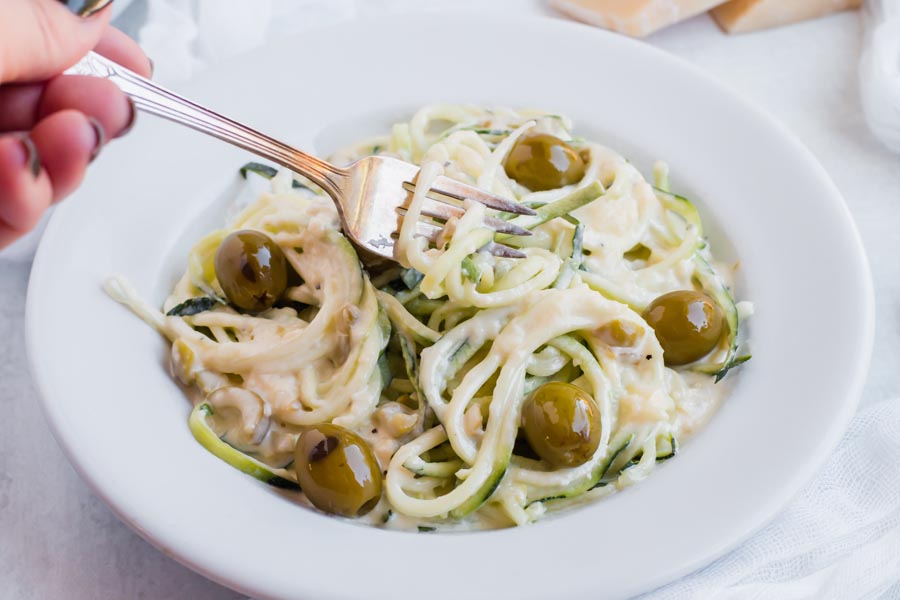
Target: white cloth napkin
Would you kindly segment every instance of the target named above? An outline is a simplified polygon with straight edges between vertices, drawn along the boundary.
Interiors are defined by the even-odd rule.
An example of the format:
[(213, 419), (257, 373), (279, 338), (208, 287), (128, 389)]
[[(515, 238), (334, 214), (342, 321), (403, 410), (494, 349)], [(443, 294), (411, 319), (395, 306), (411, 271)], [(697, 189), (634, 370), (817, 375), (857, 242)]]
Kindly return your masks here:
[(867, 0), (865, 7), (866, 17), (866, 33), (860, 65), (860, 87), (862, 103), (867, 122), (875, 135), (887, 146), (896, 152), (900, 152), (900, 0)]
[[(864, 599), (900, 596), (900, 520), (900, 430), (893, 425), (900, 422), (900, 402), (886, 401), (860, 411), (838, 449), (821, 472), (773, 523), (712, 565), (643, 597), (647, 600), (690, 599)], [(303, 29), (376, 13), (471, 8), (486, 11), (549, 14), (543, 4), (532, 0), (444, 0), (428, 2), (417, 0), (254, 0), (148, 0), (148, 23), (140, 29), (139, 41), (156, 61), (158, 80), (168, 83), (192, 76), (210, 64)], [(900, 72), (899, 63), (890, 63), (888, 44), (900, 41), (897, 33), (874, 45), (861, 64), (877, 65), (862, 81), (870, 123), (887, 143), (891, 143), (893, 126), (900, 144), (899, 82), (886, 83), (874, 75)], [(868, 0), (879, 16), (878, 23), (900, 15), (900, 0)]]
[(838, 448), (818, 475), (777, 519), (737, 549), (700, 571), (644, 596), (641, 600), (821, 600), (863, 600), (900, 597), (900, 437), (900, 402), (888, 399), (859, 412)]

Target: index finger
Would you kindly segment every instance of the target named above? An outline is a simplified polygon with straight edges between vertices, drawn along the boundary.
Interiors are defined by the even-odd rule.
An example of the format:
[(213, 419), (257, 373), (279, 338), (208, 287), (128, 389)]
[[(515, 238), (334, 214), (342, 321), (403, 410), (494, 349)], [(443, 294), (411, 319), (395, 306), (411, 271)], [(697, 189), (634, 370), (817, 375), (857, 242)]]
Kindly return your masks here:
[(127, 35), (116, 28), (109, 26), (104, 32), (94, 50), (115, 62), (142, 76), (148, 78), (152, 76), (152, 64), (138, 44)]
[[(8, 84), (0, 86), (0, 132), (9, 131), (23, 131), (31, 129), (38, 120), (50, 112), (64, 108), (76, 108), (103, 121), (108, 133), (113, 137), (118, 136), (125, 122), (131, 120), (130, 116), (122, 120), (114, 116), (111, 123), (102, 113), (88, 109), (93, 106), (116, 106), (112, 103), (113, 93), (98, 94), (94, 97), (82, 97), (82, 101), (73, 101), (71, 94), (51, 94), (47, 97), (47, 88), (55, 88), (57, 93), (63, 88), (73, 91), (71, 87), (62, 81), (71, 78), (67, 76), (63, 78), (55, 78), (50, 83)], [(126, 35), (117, 29), (109, 27), (96, 47), (97, 51), (125, 67), (143, 76), (149, 76), (151, 72), (150, 62), (138, 45)], [(97, 82), (88, 82), (83, 85), (84, 90), (101, 91), (112, 87), (108, 82), (104, 85)]]

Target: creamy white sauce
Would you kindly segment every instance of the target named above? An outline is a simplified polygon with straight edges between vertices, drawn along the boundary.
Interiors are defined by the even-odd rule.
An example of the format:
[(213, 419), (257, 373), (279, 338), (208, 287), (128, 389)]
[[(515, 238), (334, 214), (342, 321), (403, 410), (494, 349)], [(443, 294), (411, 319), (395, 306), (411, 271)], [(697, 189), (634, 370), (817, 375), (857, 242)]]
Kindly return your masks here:
[[(598, 499), (649, 476), (658, 455), (698, 433), (727, 395), (730, 385), (707, 374), (665, 368), (660, 343), (639, 313), (652, 300), (665, 292), (695, 288), (698, 252), (728, 286), (732, 285), (734, 266), (712, 263), (688, 211), (666, 205), (640, 173), (614, 150), (590, 142), (572, 141), (588, 158), (583, 181), (559, 190), (532, 193), (506, 175), (502, 160), (519, 137), (540, 131), (571, 141), (569, 120), (532, 111), (441, 105), (423, 108), (408, 124), (397, 125), (389, 138), (370, 140), (339, 155), (343, 163), (372, 152), (425, 162), (395, 249), (399, 261), (424, 273), (417, 293), (401, 292), (388, 304), (380, 300), (343, 237), (334, 204), (322, 194), (292, 189), (292, 176), (284, 171), (272, 181), (272, 190), (242, 209), (228, 229), (251, 228), (269, 232), (303, 281), (284, 295), (298, 305), (251, 316), (224, 307), (187, 317), (164, 317), (134, 298), (124, 286), (109, 292), (173, 340), (173, 372), (217, 408), (212, 425), (226, 441), (271, 466), (290, 465), (297, 438), (308, 425), (329, 421), (352, 429), (370, 445), (385, 477), (385, 493), (376, 508), (360, 521), (389, 528), (458, 530), (487, 529), (531, 522), (551, 512)], [(522, 259), (499, 259), (479, 250), (493, 234), (484, 224), (485, 207), (469, 203), (464, 217), (451, 219), (436, 248), (427, 248), (413, 225), (426, 204), (425, 191), (440, 173), (537, 205), (561, 200), (584, 186), (602, 184), (603, 196), (570, 213), (584, 225), (582, 265), (571, 266), (575, 226), (560, 218), (535, 228)], [(593, 396), (603, 421), (601, 446), (586, 464), (570, 468), (553, 468), (547, 463), (515, 457), (498, 472), (497, 465), (508, 460), (518, 425), (526, 377), (556, 377), (561, 374)], [(223, 295), (210, 264), (225, 230), (202, 239), (191, 253), (189, 268), (165, 304), (166, 311), (194, 295)], [(389, 339), (382, 323), (389, 314), (396, 331), (416, 338), (418, 381), (409, 381), (407, 372), (391, 366), (393, 381), (386, 386), (379, 360)], [(607, 485), (589, 490), (604, 458), (622, 450)], [(457, 456), (428, 463), (421, 456), (448, 441)], [(417, 303), (439, 303), (419, 321), (408, 311)], [(491, 485), (498, 485), (484, 504), (465, 508)], [(223, 385), (238, 385), (243, 393), (210, 396)], [(740, 302), (734, 312), (742, 319), (752, 314), (752, 304)], [(471, 260), (481, 278), (471, 282), (462, 261)], [(706, 361), (723, 361), (729, 348), (724, 343)], [(668, 179), (668, 169), (661, 163), (653, 169), (657, 178)], [(396, 337), (386, 352), (400, 360)], [(217, 339), (211, 340), (193, 328), (208, 328)], [(615, 323), (623, 340), (603, 329)], [(480, 349), (458, 360), (467, 347)]]

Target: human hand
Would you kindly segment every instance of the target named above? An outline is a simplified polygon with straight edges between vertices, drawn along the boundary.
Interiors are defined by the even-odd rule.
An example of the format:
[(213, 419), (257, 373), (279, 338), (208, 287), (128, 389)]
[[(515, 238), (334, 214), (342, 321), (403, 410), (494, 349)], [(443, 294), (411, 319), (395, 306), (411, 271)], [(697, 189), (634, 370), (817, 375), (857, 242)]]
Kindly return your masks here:
[(108, 140), (121, 136), (132, 126), (135, 116), (133, 103), (111, 82), (94, 77), (59, 75), (92, 49), (146, 77), (150, 76), (152, 65), (134, 41), (108, 24), (110, 16), (109, 0), (77, 0), (68, 2), (72, 10), (87, 16), (77, 16), (58, 0), (0, 0), (0, 248), (8, 245), (32, 229), (48, 207), (71, 193), (82, 181), (86, 168)]

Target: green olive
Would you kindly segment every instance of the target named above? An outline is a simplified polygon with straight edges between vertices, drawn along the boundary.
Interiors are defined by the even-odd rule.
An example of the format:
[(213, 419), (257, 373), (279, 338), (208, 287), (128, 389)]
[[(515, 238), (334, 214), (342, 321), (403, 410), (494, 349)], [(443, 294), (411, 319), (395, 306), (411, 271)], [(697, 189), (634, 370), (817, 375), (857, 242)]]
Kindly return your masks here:
[(263, 233), (251, 230), (241, 230), (229, 234), (221, 243), (216, 253), (215, 260), (216, 276), (229, 302), (239, 309), (250, 312), (259, 312), (270, 308), (280, 298), (287, 286), (287, 262), (281, 249), (273, 240)]
[(368, 444), (358, 435), (344, 428), (330, 424), (319, 424), (308, 429), (302, 433), (296, 445), (294, 467), (300, 487), (313, 505), (326, 512), (348, 517), (354, 517), (366, 514), (378, 503), (382, 492), (382, 474), (378, 463)]
[(583, 177), (585, 170), (584, 160), (576, 151), (562, 140), (549, 134), (536, 134), (520, 138), (509, 152), (504, 164), (507, 175), (532, 191), (540, 191), (552, 189), (579, 182)]
[(594, 401), (589, 394), (572, 384), (560, 382), (550, 382), (541, 386), (527, 398), (523, 407), (523, 427), (526, 439), (533, 450), (542, 459), (558, 467), (574, 467), (585, 463), (591, 458), (599, 446), (601, 434), (601, 424), (598, 410)]
[(698, 291), (685, 290), (667, 293), (655, 299), (643, 313), (643, 317), (654, 330), (657, 338), (664, 351), (663, 357), (666, 365), (676, 366), (694, 362), (709, 353), (717, 344), (725, 327), (723, 314), (719, 306), (707, 295)]

